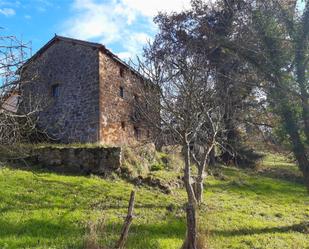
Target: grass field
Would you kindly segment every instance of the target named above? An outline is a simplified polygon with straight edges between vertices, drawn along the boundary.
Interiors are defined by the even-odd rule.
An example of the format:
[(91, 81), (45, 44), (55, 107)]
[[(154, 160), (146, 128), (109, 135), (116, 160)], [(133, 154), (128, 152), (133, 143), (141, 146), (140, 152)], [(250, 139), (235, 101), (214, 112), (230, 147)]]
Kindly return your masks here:
[[(68, 176), (42, 172), (32, 172), (5, 167), (0, 170), (0, 249), (31, 248), (69, 248), (73, 249), (83, 248), (84, 238), (88, 221), (104, 220), (104, 229), (99, 235), (101, 244), (108, 247), (114, 244), (117, 239), (126, 211), (130, 192), (135, 186), (118, 179), (105, 180), (95, 177)], [(217, 249), (232, 248), (239, 249), (246, 248), (309, 249), (309, 196), (301, 183), (301, 179), (295, 165), (278, 156), (268, 156), (257, 171), (249, 171), (232, 168), (223, 168), (223, 177), (208, 177), (205, 189), (205, 203), (199, 215), (201, 236), (207, 238), (208, 248)], [(173, 191), (172, 195), (166, 195), (158, 191), (144, 187), (137, 187), (135, 217), (130, 232), (127, 248), (134, 249), (177, 249), (181, 246), (185, 233), (185, 214), (182, 207), (185, 202), (185, 194), (183, 190)]]

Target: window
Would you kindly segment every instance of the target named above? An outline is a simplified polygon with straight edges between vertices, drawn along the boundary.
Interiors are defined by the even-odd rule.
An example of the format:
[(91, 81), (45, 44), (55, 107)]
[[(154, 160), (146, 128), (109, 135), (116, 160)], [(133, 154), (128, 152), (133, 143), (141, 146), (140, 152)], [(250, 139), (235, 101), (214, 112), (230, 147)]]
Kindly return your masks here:
[(122, 130), (125, 130), (126, 126), (125, 122), (123, 121), (122, 120), (121, 125)]
[(52, 97), (59, 97), (60, 95), (60, 89), (59, 84), (55, 84), (57, 85), (53, 85), (52, 88)]
[(138, 127), (134, 126), (134, 135), (137, 140), (139, 140), (140, 136), (140, 129)]
[(119, 96), (122, 98), (124, 98), (124, 89), (125, 88), (121, 87), (119, 89)]
[(123, 77), (124, 77), (124, 69), (122, 68), (120, 68), (119, 71), (120, 76)]

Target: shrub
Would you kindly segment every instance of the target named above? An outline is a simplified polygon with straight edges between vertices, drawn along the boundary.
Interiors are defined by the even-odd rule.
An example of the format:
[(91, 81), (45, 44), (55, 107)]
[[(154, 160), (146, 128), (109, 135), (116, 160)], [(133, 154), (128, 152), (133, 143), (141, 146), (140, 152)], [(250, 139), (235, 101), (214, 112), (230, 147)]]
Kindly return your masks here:
[(157, 162), (158, 163), (155, 163), (152, 165), (150, 170), (153, 171), (157, 171), (162, 170), (166, 167), (161, 163)]

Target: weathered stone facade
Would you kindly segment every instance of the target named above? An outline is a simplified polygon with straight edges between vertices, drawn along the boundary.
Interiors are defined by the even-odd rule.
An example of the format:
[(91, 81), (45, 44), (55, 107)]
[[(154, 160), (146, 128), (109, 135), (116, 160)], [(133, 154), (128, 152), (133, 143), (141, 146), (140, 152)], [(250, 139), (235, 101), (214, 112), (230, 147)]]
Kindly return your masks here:
[(25, 83), (23, 87), (24, 105), (27, 106), (31, 99), (43, 99), (44, 107), (40, 114), (39, 125), (61, 142), (97, 142), (109, 145), (121, 145), (135, 142), (138, 138), (148, 138), (150, 132), (132, 122), (134, 89), (139, 87), (135, 84), (140, 84), (144, 80), (135, 71), (120, 60), (102, 45), (56, 36), (31, 58), (21, 71)]
[[(147, 138), (147, 129), (140, 124), (138, 124), (131, 119), (134, 112), (134, 99), (139, 91), (141, 82), (137, 76), (125, 67), (112, 59), (103, 52), (99, 52), (99, 59), (100, 69), (99, 73), (100, 79), (100, 141), (106, 144), (129, 144), (135, 141), (137, 136), (140, 138)], [(123, 96), (120, 96), (121, 88), (123, 92)]]

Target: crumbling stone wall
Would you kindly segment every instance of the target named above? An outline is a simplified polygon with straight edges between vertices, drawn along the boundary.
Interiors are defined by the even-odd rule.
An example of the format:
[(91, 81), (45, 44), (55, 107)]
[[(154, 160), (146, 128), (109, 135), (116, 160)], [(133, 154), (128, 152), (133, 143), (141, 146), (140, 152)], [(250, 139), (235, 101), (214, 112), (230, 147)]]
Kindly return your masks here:
[(43, 148), (37, 149), (33, 152), (32, 160), (44, 167), (57, 172), (63, 172), (79, 174), (88, 174), (107, 175), (112, 172), (116, 172), (120, 170), (122, 157), (122, 153), (121, 148), (117, 147), (105, 148), (65, 148), (47, 147)]
[[(59, 40), (46, 50), (40, 56), (30, 63), (22, 73), (22, 77), (26, 83), (23, 84), (23, 93), (24, 105), (27, 107), (34, 100), (39, 101), (43, 110), (40, 114), (39, 121), (39, 126), (43, 128), (55, 138), (63, 142), (97, 142), (99, 129), (99, 85), (98, 62), (98, 49), (68, 42)], [(52, 87), (57, 85), (59, 96), (52, 96)]]

